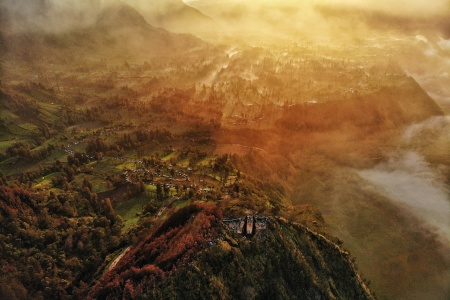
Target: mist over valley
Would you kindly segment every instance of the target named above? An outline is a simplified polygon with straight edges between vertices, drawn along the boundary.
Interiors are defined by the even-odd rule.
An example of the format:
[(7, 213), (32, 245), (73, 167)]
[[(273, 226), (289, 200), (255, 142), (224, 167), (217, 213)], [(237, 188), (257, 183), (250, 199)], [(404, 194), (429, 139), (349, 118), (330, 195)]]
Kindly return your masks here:
[(450, 162), (450, 3), (444, 0), (422, 1), (312, 1), (182, 0), (158, 1), (126, 0), (69, 1), (51, 0), (6, 0), (0, 3), (0, 248), (0, 295), (6, 299), (86, 299), (185, 298), (258, 299), (262, 298), (309, 299), (444, 299), (450, 298)]

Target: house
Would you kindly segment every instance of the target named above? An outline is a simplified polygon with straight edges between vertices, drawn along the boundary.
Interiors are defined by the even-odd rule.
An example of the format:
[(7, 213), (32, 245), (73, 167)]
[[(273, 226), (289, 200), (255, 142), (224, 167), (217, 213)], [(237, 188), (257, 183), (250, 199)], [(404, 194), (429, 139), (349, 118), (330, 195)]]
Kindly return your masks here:
[(266, 217), (255, 217), (255, 230), (258, 231), (264, 230), (267, 229), (268, 218)]
[(260, 234), (268, 228), (269, 217), (262, 217), (247, 215), (246, 217), (238, 218), (227, 218), (223, 219), (223, 223), (231, 230), (239, 235), (252, 236), (256, 234)]
[(237, 219), (224, 219), (223, 222), (232, 230), (238, 233), (238, 234), (242, 234), (242, 233), (244, 226), (244, 219), (240, 218), (235, 218)]
[(239, 234), (243, 234), (243, 232), (245, 224), (245, 220), (243, 219), (242, 218), (239, 222), (239, 224), (237, 230), (238, 235)]
[(246, 219), (246, 235), (253, 235), (254, 220), (253, 216), (247, 216)]

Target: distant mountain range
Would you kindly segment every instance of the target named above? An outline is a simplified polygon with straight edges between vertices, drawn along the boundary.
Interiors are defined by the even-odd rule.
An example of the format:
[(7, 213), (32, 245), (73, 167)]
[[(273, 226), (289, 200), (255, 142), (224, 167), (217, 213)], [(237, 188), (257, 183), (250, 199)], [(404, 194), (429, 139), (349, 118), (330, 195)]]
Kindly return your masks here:
[(2, 31), (0, 42), (0, 48), (4, 48), (3, 55), (13, 54), (16, 56), (23, 57), (29, 60), (38, 57), (42, 59), (46, 57), (57, 57), (69, 55), (75, 50), (77, 55), (89, 55), (115, 57), (119, 56), (146, 57), (154, 55), (166, 54), (206, 45), (203, 41), (189, 34), (175, 34), (161, 28), (157, 28), (149, 24), (141, 14), (130, 5), (118, 1), (102, 7), (95, 16), (82, 26), (66, 26), (66, 30), (58, 31), (48, 31), (44, 30), (56, 21), (49, 19), (47, 24), (39, 21), (40, 26), (28, 26), (31, 21), (24, 21), (14, 10), (8, 9), (4, 6), (0, 7), (0, 20)]
[(209, 17), (198, 10), (186, 4), (180, 0), (152, 1), (130, 0), (127, 2), (134, 7), (140, 12), (141, 12), (148, 22), (154, 26), (158, 27), (162, 27), (168, 30), (176, 32), (200, 32), (210, 30), (211, 26), (214, 25), (214, 21)]
[(400, 33), (415, 34), (419, 33), (426, 34), (427, 32), (438, 33), (445, 38), (450, 38), (450, 6), (444, 7), (441, 1), (431, 1), (428, 5), (417, 2), (408, 4), (401, 2), (390, 5), (383, 3), (373, 3), (366, 1), (359, 3), (354, 3), (347, 1), (338, 2), (328, 1), (294, 1), (290, 0), (270, 1), (259, 1), (237, 0), (224, 1), (218, 0), (190, 1), (192, 6), (233, 30), (240, 31), (260, 32), (269, 33), (273, 35), (288, 34), (295, 36), (303, 35), (308, 36), (333, 36), (344, 37), (349, 35), (354, 36), (358, 33), (365, 37), (368, 30), (385, 32), (388, 30)]

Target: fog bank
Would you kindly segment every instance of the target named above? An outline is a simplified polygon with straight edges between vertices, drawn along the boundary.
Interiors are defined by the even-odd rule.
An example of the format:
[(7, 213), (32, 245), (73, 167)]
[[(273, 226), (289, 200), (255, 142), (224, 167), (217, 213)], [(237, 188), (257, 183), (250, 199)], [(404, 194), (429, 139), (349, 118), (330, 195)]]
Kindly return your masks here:
[(15, 32), (26, 31), (62, 32), (76, 28), (82, 28), (94, 24), (98, 15), (105, 4), (111, 2), (111, 0), (39, 0), (32, 1), (28, 0), (3, 0), (2, 6), (8, 14), (9, 20), (9, 29)]
[[(375, 185), (381, 192), (395, 203), (409, 211), (426, 224), (444, 240), (450, 244), (450, 190), (446, 176), (449, 171), (448, 160), (450, 156), (450, 116), (437, 116), (407, 127), (400, 138), (399, 143), (401, 149), (398, 153), (392, 154), (388, 161), (379, 164), (372, 169), (360, 171), (359, 175)], [(430, 150), (434, 155), (434, 165), (428, 162), (426, 156)], [(441, 158), (440, 162), (436, 158)]]

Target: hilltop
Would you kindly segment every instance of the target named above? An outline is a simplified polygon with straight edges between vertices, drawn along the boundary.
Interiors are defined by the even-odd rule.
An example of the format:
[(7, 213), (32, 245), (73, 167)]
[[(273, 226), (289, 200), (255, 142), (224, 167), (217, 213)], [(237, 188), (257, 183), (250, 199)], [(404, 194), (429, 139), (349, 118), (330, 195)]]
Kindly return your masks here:
[(145, 2), (137, 0), (130, 0), (128, 3), (140, 11), (149, 23), (157, 27), (161, 27), (173, 32), (194, 33), (208, 31), (216, 25), (213, 19), (212, 19), (198, 10), (186, 4), (182, 0), (153, 1)]
[[(185, 34), (177, 34), (169, 32), (164, 29), (151, 26), (138, 11), (126, 3), (120, 2), (113, 2), (102, 8), (92, 21), (81, 27), (70, 27), (62, 31), (50, 32), (27, 27), (19, 31), (6, 28), (2, 36), (2, 42), (6, 50), (2, 55), (3, 59), (20, 58), (34, 65), (37, 61), (50, 63), (57, 62), (66, 65), (83, 59), (87, 57), (94, 58), (123, 59), (138, 58), (142, 59), (162, 55), (171, 55), (195, 48), (207, 47), (206, 43), (191, 35)], [(6, 22), (15, 16), (8, 15), (8, 11), (1, 11)], [(69, 60), (68, 57), (75, 57), (75, 60)]]
[[(167, 32), (179, 7), (183, 22), (189, 17), (205, 19), (180, 1), (152, 1), (154, 16), (156, 22), (135, 6), (113, 1), (64, 1), (64, 6), (36, 5), (53, 1), (7, 0), (0, 5), (1, 36), (0, 121), (0, 261), (0, 295), (7, 299), (96, 298), (167, 295), (200, 298), (208, 293), (222, 298), (289, 297), (344, 299), (372, 298), (363, 277), (371, 280), (370, 288), (381, 298), (407, 299), (434, 298), (444, 300), (449, 291), (447, 276), (450, 264), (445, 221), (437, 228), (424, 217), (447, 204), (450, 163), (448, 159), (449, 124), (441, 108), (403, 66), (401, 61), (424, 59), (417, 69), (425, 68), (427, 55), (446, 52), (439, 39), (427, 41), (426, 37), (397, 35), (397, 30), (381, 34), (356, 35), (342, 40), (316, 36), (289, 38), (289, 34), (274, 25), (281, 15), (285, 29), (307, 11), (291, 10), (292, 6), (276, 6), (272, 14), (264, 9), (246, 19), (244, 15), (255, 10), (240, 10), (226, 20), (263, 21), (275, 26), (276, 40), (269, 38), (265, 27), (252, 26), (236, 34), (216, 32), (222, 44), (210, 44), (192, 35)], [(230, 230), (225, 221), (251, 215), (270, 219), (263, 235), (245, 236)], [(445, 81), (444, 57), (435, 56), (436, 76)], [(67, 22), (57, 23), (62, 8), (74, 8)], [(430, 210), (410, 204), (417, 199), (419, 204), (442, 203)], [(398, 197), (398, 189), (405, 181), (409, 190)], [(10, 16), (28, 16), (43, 11), (40, 17), (18, 19)], [(434, 197), (420, 196), (424, 185)], [(30, 10), (11, 10), (13, 2)], [(394, 188), (394, 196), (376, 184)], [(446, 221), (447, 211), (442, 208), (438, 214)]]
[[(82, 211), (69, 218), (88, 218), (92, 209), (109, 201), (121, 231), (114, 243), (101, 254), (104, 258), (93, 263), (81, 262), (89, 271), (82, 279), (75, 269), (64, 277), (68, 282), (61, 293), (85, 295), (93, 290), (87, 283), (109, 284), (107, 279), (99, 279), (107, 263), (129, 246), (133, 249), (143, 240), (152, 243), (151, 236), (163, 221), (190, 203), (207, 203), (218, 206), (226, 216), (242, 216), (248, 209), (265, 216), (282, 216), (301, 223), (316, 232), (344, 232), (351, 251), (362, 257), (356, 237), (384, 231), (389, 242), (401, 237), (422, 236), (408, 229), (408, 218), (398, 216), (380, 195), (363, 189), (365, 183), (352, 168), (369, 168), (388, 158), (382, 148), (395, 149), (395, 140), (403, 127), (443, 113), (436, 104), (413, 79), (405, 75), (393, 64), (373, 60), (367, 63), (364, 52), (353, 61), (343, 60), (340, 49), (321, 48), (338, 58), (316, 58), (313, 50), (301, 46), (289, 47), (291, 55), (283, 55), (287, 49), (281, 46), (271, 52), (258, 48), (248, 48), (231, 56), (216, 49), (205, 48), (176, 56), (161, 56), (145, 59), (86, 60), (75, 58), (68, 63), (40, 64), (19, 76), (15, 72), (16, 64), (7, 63), (0, 89), (2, 116), (1, 168), (6, 184), (19, 188), (43, 198), (42, 207), (54, 206), (54, 225), (59, 222), (56, 198), (65, 209), (83, 202)], [(48, 277), (55, 285), (65, 272), (64, 260), (56, 255), (60, 251), (66, 253), (63, 243), (69, 233), (63, 230), (55, 241), (56, 252), (48, 252), (58, 270), (39, 273), (42, 278)], [(436, 240), (427, 239), (426, 253), (413, 250), (403, 237), (407, 249), (419, 257), (417, 263), (432, 264), (433, 257), (438, 257)], [(317, 293), (350, 293), (350, 288), (334, 291), (323, 273), (330, 265), (324, 262), (326, 268), (311, 272), (321, 278)], [(286, 245), (288, 251), (308, 251), (316, 246), (294, 246), (282, 240), (269, 240), (267, 246)], [(384, 260), (376, 262), (384, 265), (395, 262), (397, 251), (389, 252), (389, 244), (376, 239), (383, 246)], [(20, 282), (24, 262), (8, 255), (8, 262), (19, 271), (13, 282)], [(391, 230), (375, 223), (363, 227), (363, 216), (385, 219)], [(123, 272), (143, 267), (133, 263), (134, 258), (126, 256), (130, 264), (121, 266)], [(348, 223), (345, 212), (359, 210), (366, 212)], [(250, 252), (243, 252), (237, 263), (250, 266)], [(202, 262), (202, 249), (194, 247), (192, 261)], [(289, 276), (280, 275), (280, 291), (287, 290)], [(195, 84), (214, 74), (214, 86)], [(335, 210), (332, 218), (328, 215), (322, 216), (311, 204), (326, 211)], [(37, 295), (47, 286), (38, 285), (28, 292)], [(255, 281), (255, 291), (263, 295), (268, 287), (257, 286)], [(328, 81), (339, 80), (342, 84), (330, 89)], [(362, 260), (365, 269), (374, 270), (373, 263)], [(216, 66), (228, 61), (228, 67), (216, 72)], [(23, 247), (8, 239), (8, 244), (21, 251)], [(387, 282), (382, 279), (373, 281), (377, 288)], [(227, 285), (227, 275), (223, 275), (218, 284)], [(21, 211), (7, 217), (23, 219)], [(295, 76), (302, 70), (310, 79)], [(5, 235), (15, 233), (17, 228), (8, 228)], [(409, 265), (404, 265), (394, 273), (408, 270)], [(20, 68), (22, 61), (20, 55), (14, 61)], [(219, 225), (213, 228), (218, 235), (223, 232)], [(336, 204), (352, 206), (341, 211)], [(323, 249), (316, 249), (313, 256), (320, 256)], [(40, 269), (46, 269), (45, 261), (39, 261)], [(40, 225), (24, 221), (33, 229)], [(444, 259), (437, 271), (447, 267)], [(292, 235), (301, 236), (305, 233), (292, 231)], [(112, 225), (103, 221), (101, 228)], [(338, 65), (340, 73), (331, 72)], [(394, 215), (397, 223), (388, 222)], [(253, 279), (254, 270), (247, 275)], [(335, 224), (346, 224), (343, 229)], [(273, 265), (281, 268), (277, 260)], [(352, 283), (351, 288), (360, 289)]]
[(304, 226), (276, 218), (270, 220), (268, 228), (258, 235), (246, 238), (235, 234), (221, 224), (221, 212), (213, 205), (193, 204), (176, 212), (140, 243), (129, 247), (114, 261), (114, 265), (105, 267), (105, 272), (92, 289), (88, 298), (93, 299), (111, 299), (136, 296), (162, 299), (170, 296), (191, 299), (209, 298), (234, 299), (285, 297), (291, 299), (374, 299), (349, 258), (349, 254), (324, 236), (313, 232)]

